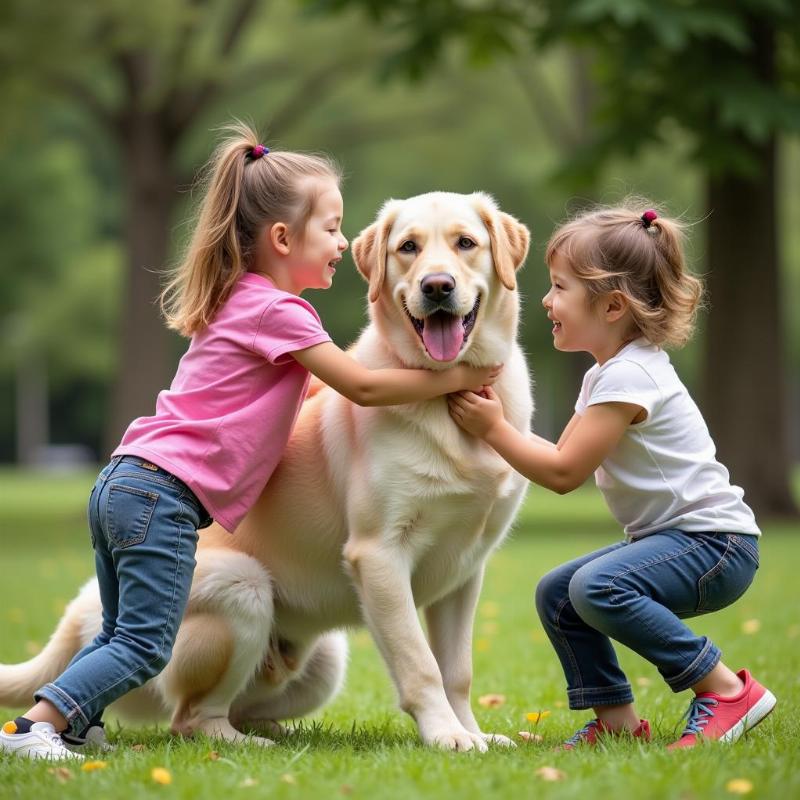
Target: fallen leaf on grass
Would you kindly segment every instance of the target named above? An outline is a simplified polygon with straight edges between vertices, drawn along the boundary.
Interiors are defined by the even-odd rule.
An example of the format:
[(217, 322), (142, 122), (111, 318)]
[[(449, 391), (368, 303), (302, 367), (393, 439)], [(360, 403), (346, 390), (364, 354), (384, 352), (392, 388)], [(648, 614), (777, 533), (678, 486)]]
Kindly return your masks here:
[(757, 633), (761, 629), (761, 624), (760, 620), (756, 619), (751, 619), (743, 622), (741, 626), (742, 633), (750, 635)]
[(160, 767), (156, 767), (151, 770), (151, 779), (156, 783), (163, 785), (168, 785), (172, 783), (172, 775), (166, 768)]
[(653, 681), (647, 677), (642, 676), (635, 679), (636, 685), (640, 687), (647, 687), (652, 685)]
[(213, 761), (219, 760), (220, 757), (218, 752), (211, 750), (207, 755), (207, 759)]
[(348, 796), (353, 793), (353, 787), (347, 784), (343, 784), (339, 790), (342, 795)]
[(72, 772), (68, 769), (64, 767), (56, 767), (48, 769), (48, 773), (53, 775), (60, 783), (65, 783), (73, 777)]
[(542, 735), (533, 733), (529, 731), (519, 731), (518, 736), (525, 741), (540, 743), (543, 741)]
[(562, 780), (566, 777), (566, 773), (554, 767), (548, 766), (544, 766), (536, 770), (535, 774), (543, 780), (550, 782), (558, 781)]
[(479, 697), (478, 700), (479, 705), (486, 708), (494, 708), (502, 706), (506, 701), (505, 695), (496, 693), (491, 693)]
[(81, 765), (81, 770), (87, 772), (105, 769), (107, 766), (107, 762), (100, 760), (94, 760), (92, 761), (87, 761)]
[(292, 774), (288, 773), (282, 774), (280, 779), (285, 783), (292, 785), (296, 784), (297, 782), (296, 778)]
[(743, 795), (752, 791), (753, 785), (751, 781), (741, 778), (733, 779), (727, 782), (725, 788), (730, 793)]
[(526, 719), (530, 722), (537, 723), (541, 720), (549, 716), (552, 712), (544, 710), (546, 711), (527, 712)]
[(145, 750), (146, 749), (146, 745), (139, 743), (131, 745), (131, 749), (137, 752), (140, 752)]
[(258, 785), (258, 781), (251, 777), (247, 777), (238, 784), (239, 788), (247, 788), (252, 787)]

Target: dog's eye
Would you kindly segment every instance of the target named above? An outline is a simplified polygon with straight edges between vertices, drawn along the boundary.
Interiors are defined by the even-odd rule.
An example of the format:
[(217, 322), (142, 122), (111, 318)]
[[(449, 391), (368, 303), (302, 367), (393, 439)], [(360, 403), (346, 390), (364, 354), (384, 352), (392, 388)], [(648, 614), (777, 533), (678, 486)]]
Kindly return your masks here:
[(464, 250), (468, 250), (472, 249), (477, 246), (475, 242), (470, 238), (466, 236), (461, 236), (458, 241), (458, 247)]
[(412, 240), (407, 240), (401, 244), (399, 249), (401, 252), (410, 253), (416, 252), (417, 248), (416, 243)]

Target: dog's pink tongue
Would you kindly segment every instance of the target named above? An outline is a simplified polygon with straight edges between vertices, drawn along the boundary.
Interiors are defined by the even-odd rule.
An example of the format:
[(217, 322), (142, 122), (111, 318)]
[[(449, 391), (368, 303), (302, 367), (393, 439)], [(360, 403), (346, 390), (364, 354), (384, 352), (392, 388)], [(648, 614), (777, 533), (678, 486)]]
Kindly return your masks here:
[(425, 318), (422, 336), (424, 344), (430, 356), (437, 361), (451, 361), (457, 357), (463, 343), (464, 333), (462, 322), (460, 317), (442, 312), (437, 312)]

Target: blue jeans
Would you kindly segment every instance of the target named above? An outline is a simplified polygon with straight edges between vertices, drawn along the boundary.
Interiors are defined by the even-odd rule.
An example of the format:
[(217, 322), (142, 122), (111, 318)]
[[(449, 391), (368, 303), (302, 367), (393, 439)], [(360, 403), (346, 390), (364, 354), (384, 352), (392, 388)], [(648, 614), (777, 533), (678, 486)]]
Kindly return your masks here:
[(106, 706), (159, 673), (168, 662), (189, 595), (195, 562), (198, 529), (211, 520), (193, 493), (180, 479), (138, 457), (116, 456), (100, 474), (90, 496), (88, 514), (102, 607), (102, 627), (95, 639), (75, 656), (60, 676), (37, 691), (34, 698), (49, 700), (68, 721), (68, 732), (78, 734), (99, 717)]
[(617, 543), (557, 567), (542, 578), (536, 589), (536, 609), (558, 655), (567, 680), (569, 706), (574, 710), (633, 702), (631, 686), (618, 663), (611, 639), (617, 640), (655, 665), (673, 691), (680, 692), (696, 684), (716, 666), (722, 653), (707, 637), (695, 635), (680, 619), (715, 611), (730, 605), (748, 589), (758, 567), (758, 538), (752, 535), (720, 533), (686, 533), (679, 530), (664, 530), (637, 540)]

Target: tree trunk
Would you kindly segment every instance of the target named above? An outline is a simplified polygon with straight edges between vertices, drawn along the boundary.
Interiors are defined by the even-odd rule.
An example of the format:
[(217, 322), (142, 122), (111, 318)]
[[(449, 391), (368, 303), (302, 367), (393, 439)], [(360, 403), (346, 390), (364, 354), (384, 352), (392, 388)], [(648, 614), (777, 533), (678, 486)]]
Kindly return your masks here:
[(128, 425), (135, 417), (153, 414), (158, 392), (170, 385), (175, 366), (175, 340), (161, 320), (158, 302), (163, 272), (169, 253), (169, 242), (176, 191), (169, 140), (157, 115), (145, 112), (132, 112), (120, 127), (120, 139), (127, 191), (125, 237), (128, 258), (119, 331), (119, 364), (106, 431), (106, 445), (111, 452)]
[(48, 386), (46, 360), (35, 352), (27, 356), (19, 356), (16, 371), (16, 443), (18, 463), (27, 466), (36, 466), (41, 451), (49, 442), (49, 427)]
[(728, 467), (733, 482), (745, 489), (745, 500), (761, 516), (798, 514), (789, 485), (790, 467), (785, 363), (782, 334), (780, 273), (776, 231), (775, 140), (753, 149), (759, 162), (758, 177), (751, 179), (729, 175), (709, 178), (707, 189), (709, 218), (707, 287), (711, 306), (707, 324), (704, 411), (722, 463)]

